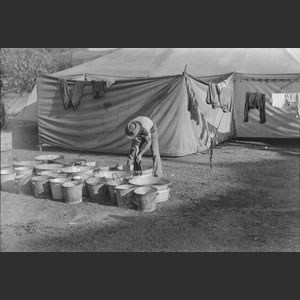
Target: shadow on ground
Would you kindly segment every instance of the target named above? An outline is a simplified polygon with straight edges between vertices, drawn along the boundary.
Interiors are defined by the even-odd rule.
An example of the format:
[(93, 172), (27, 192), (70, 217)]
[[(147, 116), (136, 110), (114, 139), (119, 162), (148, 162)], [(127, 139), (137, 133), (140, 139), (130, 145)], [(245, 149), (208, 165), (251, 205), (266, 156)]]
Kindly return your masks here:
[[(231, 167), (231, 173), (224, 169), (224, 165), (216, 166), (214, 170), (194, 168), (188, 165), (180, 170), (183, 175), (188, 169), (194, 175), (190, 181), (183, 181), (179, 178), (173, 182), (171, 197), (170, 201), (158, 205), (156, 211), (149, 213), (140, 213), (135, 211), (121, 210), (116, 208), (109, 213), (109, 223), (95, 221), (96, 209), (90, 217), (90, 221), (80, 222), (66, 228), (56, 228), (54, 224), (47, 228), (41, 221), (40, 226), (41, 230), (39, 234), (27, 234), (26, 240), (23, 244), (23, 248), (15, 251), (34, 251), (111, 252), (181, 252), (250, 251), (300, 251), (300, 230), (299, 187), (298, 183), (299, 167), (291, 160), (289, 168), (282, 169), (282, 164), (287, 163), (285, 159), (275, 160), (270, 159), (254, 164), (252, 162), (238, 163)], [(100, 203), (99, 210), (103, 204), (106, 207), (107, 203)], [(76, 206), (71, 209), (76, 210)]]

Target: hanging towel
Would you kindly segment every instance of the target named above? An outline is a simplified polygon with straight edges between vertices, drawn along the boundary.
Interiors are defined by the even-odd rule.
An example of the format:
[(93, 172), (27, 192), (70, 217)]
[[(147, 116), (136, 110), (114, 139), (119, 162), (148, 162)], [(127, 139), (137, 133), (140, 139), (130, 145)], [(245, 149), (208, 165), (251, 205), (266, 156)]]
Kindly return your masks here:
[(65, 109), (69, 109), (67, 108), (71, 107), (71, 92), (69, 88), (67, 80), (63, 79), (58, 79), (60, 91), (61, 91), (61, 96), (63, 101), (63, 105)]
[(72, 93), (71, 100), (73, 107), (74, 111), (80, 105), (80, 101), (82, 97), (83, 94), (84, 84), (85, 86), (84, 82), (78, 81), (75, 84), (74, 89)]
[(279, 108), (283, 108), (285, 104), (285, 94), (283, 93), (273, 93), (272, 96), (272, 106), (275, 107)]
[(265, 105), (265, 94), (255, 93), (251, 93), (247, 92), (246, 95), (245, 105), (244, 112), (244, 122), (248, 122), (248, 116), (250, 109), (258, 109), (260, 113), (260, 123), (262, 124), (266, 122)]
[(104, 88), (105, 82), (103, 81), (94, 81), (93, 79), (92, 83), (93, 89), (93, 95), (94, 99), (97, 99), (104, 96), (105, 93)]

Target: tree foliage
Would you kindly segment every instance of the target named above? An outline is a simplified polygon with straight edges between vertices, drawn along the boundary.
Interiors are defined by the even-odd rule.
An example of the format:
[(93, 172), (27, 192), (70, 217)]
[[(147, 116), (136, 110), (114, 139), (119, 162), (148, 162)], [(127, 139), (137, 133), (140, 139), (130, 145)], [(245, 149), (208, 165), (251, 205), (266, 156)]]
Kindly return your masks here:
[(14, 89), (21, 93), (27, 90), (33, 83), (36, 77), (40, 75), (50, 74), (56, 72), (69, 68), (73, 66), (73, 54), (76, 48), (1, 48), (0, 58), (1, 68), (3, 76), (4, 91)]

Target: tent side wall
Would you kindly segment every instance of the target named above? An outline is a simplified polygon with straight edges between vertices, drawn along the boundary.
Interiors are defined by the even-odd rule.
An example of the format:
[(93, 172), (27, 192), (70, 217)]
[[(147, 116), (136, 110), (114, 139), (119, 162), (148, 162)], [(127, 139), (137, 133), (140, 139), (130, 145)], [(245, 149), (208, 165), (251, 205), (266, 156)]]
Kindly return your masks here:
[(39, 77), (37, 81), (38, 87), (39, 142), (63, 148), (69, 149), (107, 153), (127, 154), (130, 146), (130, 141), (125, 137), (124, 130), (127, 123), (136, 116), (142, 115), (150, 117), (158, 125), (160, 150), (162, 156), (181, 156), (196, 153), (199, 147), (199, 140), (200, 130), (194, 121), (190, 120), (190, 113), (186, 110), (187, 104), (186, 88), (182, 75), (157, 78), (149, 78), (116, 82), (107, 92), (103, 98), (93, 99), (92, 83), (85, 82), (83, 96), (77, 110), (69, 109), (64, 109), (57, 78), (46, 76)]
[[(234, 115), (236, 134), (237, 138), (300, 138), (300, 119), (296, 117), (297, 111), (296, 105), (292, 105), (281, 108), (273, 107), (271, 98), (273, 93), (300, 93), (300, 74), (280, 75), (258, 75), (236, 74), (234, 86), (235, 103), (234, 108)], [(245, 100), (247, 92), (255, 92), (265, 94), (266, 121), (263, 125), (259, 123), (260, 118), (259, 114), (259, 110), (255, 109), (250, 110), (248, 115), (249, 119), (248, 122), (244, 122), (244, 118)]]

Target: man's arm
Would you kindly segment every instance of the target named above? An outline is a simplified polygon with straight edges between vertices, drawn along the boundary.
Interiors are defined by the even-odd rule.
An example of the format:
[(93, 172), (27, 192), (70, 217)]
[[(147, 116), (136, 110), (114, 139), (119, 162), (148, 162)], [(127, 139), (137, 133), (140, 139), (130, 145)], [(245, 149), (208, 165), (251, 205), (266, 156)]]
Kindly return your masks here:
[(142, 146), (139, 153), (137, 154), (141, 157), (147, 152), (151, 145), (151, 132), (148, 130), (144, 128), (143, 131), (145, 137), (145, 141)]

